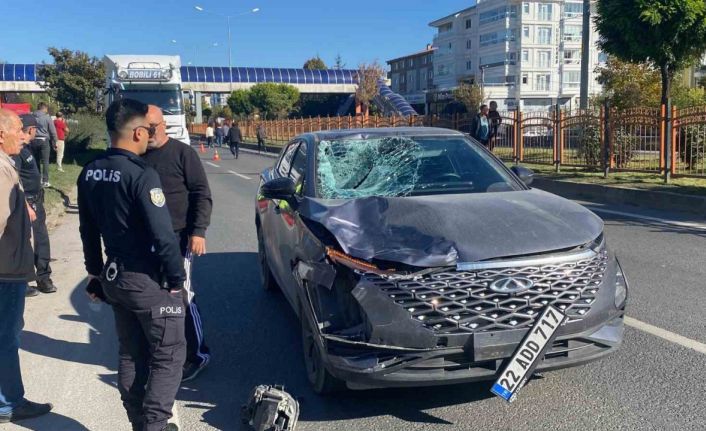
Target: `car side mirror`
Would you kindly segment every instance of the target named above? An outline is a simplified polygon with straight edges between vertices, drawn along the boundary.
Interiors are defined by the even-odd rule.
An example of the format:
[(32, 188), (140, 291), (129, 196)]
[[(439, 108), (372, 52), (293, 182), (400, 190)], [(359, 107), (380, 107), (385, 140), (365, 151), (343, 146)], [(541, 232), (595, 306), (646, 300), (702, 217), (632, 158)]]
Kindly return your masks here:
[(269, 199), (283, 200), (288, 201), (292, 199), (295, 193), (295, 183), (290, 177), (281, 177), (280, 178), (276, 178), (269, 181), (264, 184), (261, 189), (261, 193), (264, 198)]
[(534, 172), (533, 170), (523, 166), (516, 165), (511, 167), (511, 169), (519, 178), (523, 182), (528, 186), (532, 184), (534, 177)]

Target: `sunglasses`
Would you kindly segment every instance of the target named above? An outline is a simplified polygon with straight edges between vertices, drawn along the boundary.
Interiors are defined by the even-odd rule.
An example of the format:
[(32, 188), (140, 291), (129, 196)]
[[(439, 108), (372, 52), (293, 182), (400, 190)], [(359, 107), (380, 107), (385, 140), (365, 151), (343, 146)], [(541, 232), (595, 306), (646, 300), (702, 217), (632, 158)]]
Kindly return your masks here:
[(135, 131), (142, 128), (143, 129), (145, 129), (148, 133), (148, 137), (150, 138), (154, 137), (156, 131), (156, 127), (155, 127), (151, 125), (149, 127), (145, 126), (138, 126), (132, 130)]

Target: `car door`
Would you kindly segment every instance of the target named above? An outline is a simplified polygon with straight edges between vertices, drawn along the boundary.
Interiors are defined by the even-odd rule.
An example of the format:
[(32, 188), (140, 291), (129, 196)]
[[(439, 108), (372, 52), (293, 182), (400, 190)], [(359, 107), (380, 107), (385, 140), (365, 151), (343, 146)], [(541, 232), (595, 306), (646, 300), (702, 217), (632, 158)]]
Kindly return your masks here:
[[(282, 230), (282, 208), (287, 206), (286, 202), (279, 200), (258, 200), (258, 210), (260, 213), (263, 237), (269, 266), (279, 285), (284, 289), (287, 279), (282, 276), (286, 273), (283, 267), (285, 264), (282, 258), (281, 249), (281, 240), (280, 233)], [(282, 152), (282, 154), (272, 170), (271, 175), (263, 177), (263, 181), (265, 181), (289, 175), (292, 162), (300, 141), (292, 141)]]
[[(282, 278), (287, 281), (281, 286), (295, 307), (299, 291), (299, 286), (293, 274), (293, 270), (297, 260), (297, 249), (302, 234), (301, 229), (301, 222), (299, 219), (297, 203), (289, 204), (285, 202), (279, 208), (281, 219), (278, 232), (281, 258), (283, 263), (282, 267), (283, 271)], [(288, 175), (293, 181), (295, 185), (295, 199), (298, 203), (304, 195), (307, 165), (307, 142), (302, 142), (298, 147), (294, 155)]]

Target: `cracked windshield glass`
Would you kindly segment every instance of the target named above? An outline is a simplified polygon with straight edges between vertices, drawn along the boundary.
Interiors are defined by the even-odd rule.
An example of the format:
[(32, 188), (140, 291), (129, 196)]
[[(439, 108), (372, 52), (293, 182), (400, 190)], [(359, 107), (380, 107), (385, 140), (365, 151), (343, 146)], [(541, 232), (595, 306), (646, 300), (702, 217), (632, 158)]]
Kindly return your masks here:
[(451, 193), (478, 193), (520, 190), (519, 186), (492, 158), (462, 137), (383, 137), (382, 138), (325, 140), (318, 143), (317, 158), (317, 190), (319, 197), (327, 199), (340, 199), (370, 197), (396, 197)]

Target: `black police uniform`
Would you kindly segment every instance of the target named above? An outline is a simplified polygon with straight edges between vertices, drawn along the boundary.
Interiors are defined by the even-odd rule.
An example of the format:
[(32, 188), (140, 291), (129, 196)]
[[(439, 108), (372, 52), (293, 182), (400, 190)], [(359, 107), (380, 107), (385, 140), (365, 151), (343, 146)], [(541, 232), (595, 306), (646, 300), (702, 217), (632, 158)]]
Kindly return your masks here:
[(41, 182), (41, 175), (32, 152), (25, 144), (19, 154), (13, 158), (18, 169), (22, 184), (25, 191), (25, 198), (36, 214), (36, 220), (32, 223), (35, 267), (37, 275), (37, 282), (39, 286), (49, 283), (52, 271), (50, 265), (51, 258), (49, 237), (46, 222), (46, 214), (44, 206), (44, 192)]
[[(114, 311), (119, 344), (119, 387), (123, 403), (134, 430), (155, 431), (166, 427), (181, 379), (186, 350), (184, 334), (184, 309), (181, 291), (185, 277), (183, 263), (157, 172), (151, 168), (135, 154), (125, 150), (111, 148), (84, 168), (77, 182), (81, 237), (83, 242), (86, 269), (90, 275), (100, 275), (105, 294)], [(108, 261), (104, 265), (101, 250), (102, 237)], [(167, 289), (161, 289), (162, 277), (166, 278)]]

